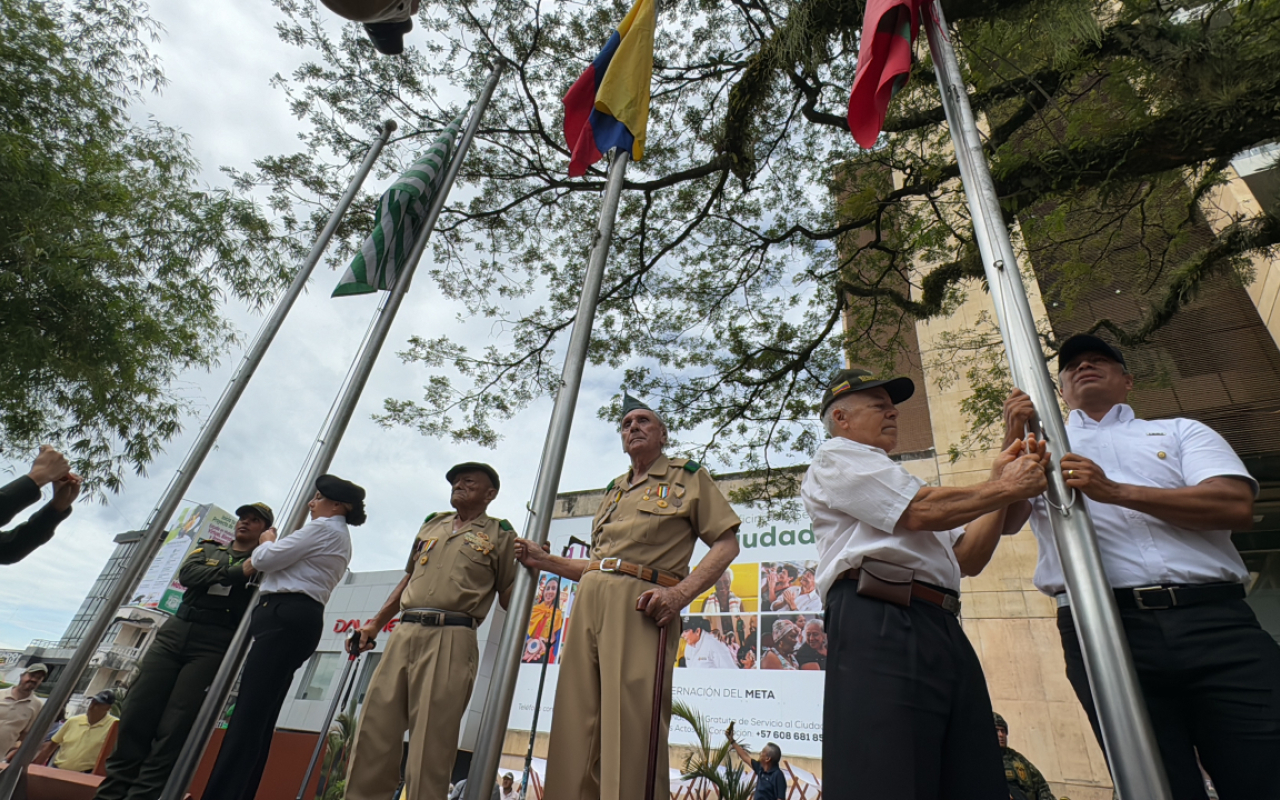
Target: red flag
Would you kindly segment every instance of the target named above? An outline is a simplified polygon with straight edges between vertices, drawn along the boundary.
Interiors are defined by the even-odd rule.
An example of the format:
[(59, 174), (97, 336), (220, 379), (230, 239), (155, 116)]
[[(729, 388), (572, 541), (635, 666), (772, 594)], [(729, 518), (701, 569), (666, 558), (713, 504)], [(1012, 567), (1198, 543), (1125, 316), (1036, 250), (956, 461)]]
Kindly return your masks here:
[(868, 0), (865, 14), (859, 58), (848, 107), (848, 125), (859, 145), (867, 150), (874, 146), (882, 129), (888, 106), (893, 97), (907, 82), (911, 68), (912, 47), (920, 26), (920, 15), (925, 4), (932, 0)]

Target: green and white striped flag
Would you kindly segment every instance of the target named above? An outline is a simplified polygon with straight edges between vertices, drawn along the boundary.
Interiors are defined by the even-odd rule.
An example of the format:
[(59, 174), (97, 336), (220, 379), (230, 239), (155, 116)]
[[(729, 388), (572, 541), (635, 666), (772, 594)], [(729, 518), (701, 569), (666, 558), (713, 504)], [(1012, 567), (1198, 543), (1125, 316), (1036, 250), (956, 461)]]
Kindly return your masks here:
[(416, 161), (381, 197), (376, 213), (373, 229), (331, 296), (359, 295), (390, 289), (409, 254), (435, 197), (452, 156), (465, 113), (448, 125), (423, 156)]

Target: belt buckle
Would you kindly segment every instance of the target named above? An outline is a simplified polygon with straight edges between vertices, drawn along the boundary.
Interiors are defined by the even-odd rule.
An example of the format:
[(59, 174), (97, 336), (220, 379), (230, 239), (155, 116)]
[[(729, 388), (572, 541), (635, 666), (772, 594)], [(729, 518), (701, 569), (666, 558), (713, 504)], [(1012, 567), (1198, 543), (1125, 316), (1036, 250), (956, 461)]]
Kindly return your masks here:
[(611, 557), (600, 560), (599, 572), (613, 573), (617, 573), (620, 571), (621, 559), (617, 557)]
[[(1160, 586), (1135, 587), (1132, 591), (1138, 609), (1143, 610), (1165, 610), (1177, 606), (1176, 594), (1173, 588)], [(1163, 592), (1167, 593), (1168, 600), (1165, 604), (1159, 605), (1149, 605), (1146, 599), (1147, 593), (1155, 593), (1157, 592)]]

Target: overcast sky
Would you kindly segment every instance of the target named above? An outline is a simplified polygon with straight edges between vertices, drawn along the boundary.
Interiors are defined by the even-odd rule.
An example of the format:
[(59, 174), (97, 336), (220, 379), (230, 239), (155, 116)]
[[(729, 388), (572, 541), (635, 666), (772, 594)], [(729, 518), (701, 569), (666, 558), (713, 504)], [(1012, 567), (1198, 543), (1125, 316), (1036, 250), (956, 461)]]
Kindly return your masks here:
[[(371, 420), (385, 397), (419, 398), (428, 373), (395, 357), (411, 334), (433, 337), (447, 334), (481, 347), (494, 332), (489, 321), (455, 322), (461, 308), (440, 298), (433, 281), (421, 273), (403, 305), (330, 471), (366, 487), (369, 523), (355, 530), (353, 570), (399, 569), (418, 524), (428, 512), (449, 509), (445, 469), (458, 461), (481, 460), (495, 465), (503, 480), (502, 492), (489, 511), (522, 528), (551, 409), (551, 400), (540, 401), (502, 429), (504, 441), (494, 450), (457, 446), (403, 429), (384, 429)], [(217, 167), (251, 168), (255, 157), (296, 151), (301, 123), (290, 116), (282, 92), (268, 86), (274, 73), (288, 74), (302, 59), (300, 51), (277, 40), (273, 26), (280, 13), (265, 0), (225, 0), (211, 4), (155, 0), (151, 12), (167, 29), (155, 48), (171, 84), (141, 110), (188, 133), (208, 183), (224, 183)], [(283, 514), (287, 493), (334, 399), (377, 303), (375, 295), (331, 300), (328, 296), (339, 275), (322, 266), (292, 312), (186, 496), (193, 503), (214, 503), (230, 510), (242, 503), (262, 500)], [(113, 535), (143, 526), (189, 447), (202, 419), (195, 418), (150, 468), (148, 477), (129, 477), (122, 492), (104, 504), (80, 503), (51, 542), (18, 565), (0, 567), (0, 648), (24, 648), (34, 639), (58, 639), (115, 545)], [(595, 411), (618, 389), (620, 374), (588, 369), (560, 488), (565, 491), (599, 487), (627, 468), (615, 429), (595, 418)], [(237, 351), (216, 372), (185, 375), (183, 389), (207, 415), (241, 358)], [(249, 341), (263, 317), (228, 308)], [(26, 464), (10, 466), (14, 475), (26, 472)], [(372, 179), (365, 190), (383, 191)]]

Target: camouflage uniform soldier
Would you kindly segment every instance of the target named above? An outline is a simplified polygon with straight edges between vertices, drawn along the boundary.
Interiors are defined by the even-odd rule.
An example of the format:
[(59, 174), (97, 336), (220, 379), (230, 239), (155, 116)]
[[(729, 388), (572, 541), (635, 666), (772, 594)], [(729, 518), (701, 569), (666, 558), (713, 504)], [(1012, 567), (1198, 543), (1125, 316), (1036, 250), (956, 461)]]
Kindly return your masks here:
[(1050, 788), (1039, 770), (1025, 757), (1007, 745), (1008, 726), (1002, 716), (997, 713), (993, 716), (1002, 753), (1006, 780), (1010, 788), (1011, 797), (1015, 800), (1056, 800)]

